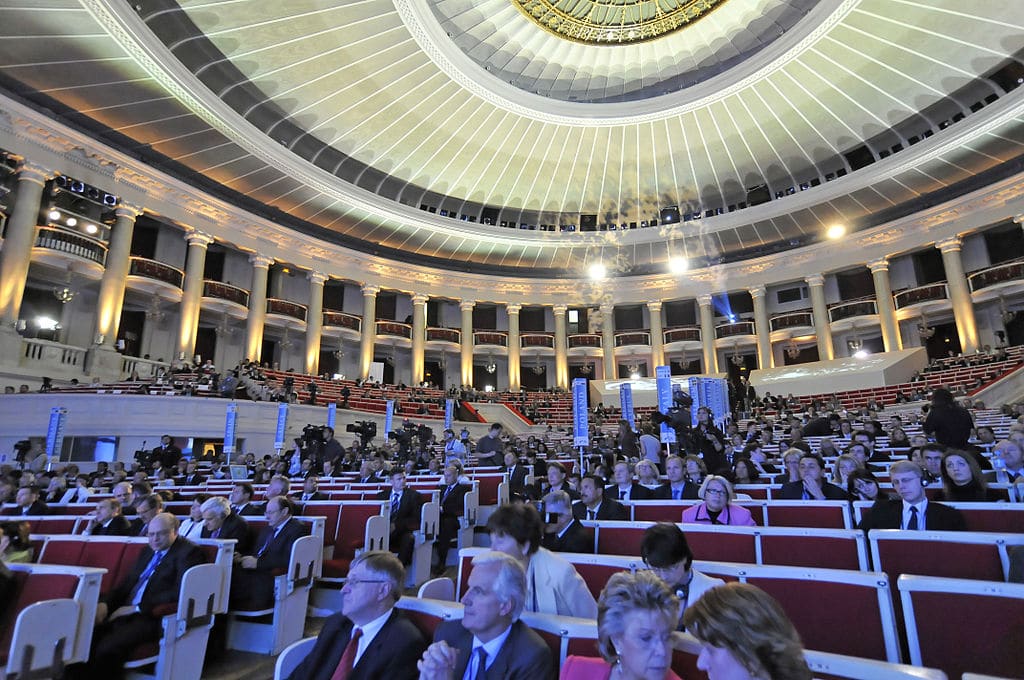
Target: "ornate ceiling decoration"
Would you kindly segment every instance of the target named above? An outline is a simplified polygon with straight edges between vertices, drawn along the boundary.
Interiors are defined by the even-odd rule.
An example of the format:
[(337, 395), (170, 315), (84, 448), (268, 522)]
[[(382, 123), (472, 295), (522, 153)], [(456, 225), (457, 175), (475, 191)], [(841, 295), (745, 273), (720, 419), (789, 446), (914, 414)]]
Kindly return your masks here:
[(590, 45), (624, 44), (656, 39), (696, 22), (726, 1), (723, 0), (511, 0), (527, 17), (546, 30), (562, 38)]

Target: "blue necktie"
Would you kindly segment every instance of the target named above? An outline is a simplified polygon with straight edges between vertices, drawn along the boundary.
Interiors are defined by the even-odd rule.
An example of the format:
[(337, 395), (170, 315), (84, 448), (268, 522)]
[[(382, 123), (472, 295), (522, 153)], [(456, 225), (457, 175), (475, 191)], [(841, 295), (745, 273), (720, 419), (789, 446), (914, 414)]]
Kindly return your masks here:
[(158, 566), (166, 551), (155, 552), (146, 568), (141, 575), (136, 585), (132, 591), (131, 604), (135, 606), (139, 605), (144, 594), (145, 589), (150, 579)]

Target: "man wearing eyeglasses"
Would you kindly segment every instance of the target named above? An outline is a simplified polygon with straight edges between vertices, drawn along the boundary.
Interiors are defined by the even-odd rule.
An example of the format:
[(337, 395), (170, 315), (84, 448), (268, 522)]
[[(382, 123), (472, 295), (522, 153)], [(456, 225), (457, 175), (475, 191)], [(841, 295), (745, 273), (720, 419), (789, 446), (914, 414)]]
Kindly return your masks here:
[(308, 534), (308, 527), (294, 518), (296, 506), (286, 495), (278, 495), (269, 499), (265, 505), (265, 517), (268, 525), (262, 530), (253, 546), (256, 550), (255, 554), (243, 556), (237, 562), (232, 574), (231, 591), (231, 609), (258, 610), (270, 608), (274, 600), (274, 574), (288, 568), (293, 543), (299, 538)]
[(658, 523), (648, 528), (643, 535), (640, 552), (645, 565), (668, 585), (680, 600), (680, 606), (678, 630), (683, 630), (682, 615), (686, 608), (698, 601), (705, 591), (720, 585), (724, 585), (724, 581), (704, 575), (692, 568), (693, 555), (683, 532), (678, 526), (668, 523)]
[(394, 606), (400, 597), (406, 571), (400, 561), (389, 552), (374, 551), (360, 554), (351, 564), (346, 582), (342, 590), (343, 598), (341, 611), (327, 618), (312, 650), (289, 676), (289, 680), (332, 680), (339, 677), (348, 680), (367, 680), (378, 678), (412, 679), (418, 676), (416, 664), (426, 647), (426, 642), (417, 628)]

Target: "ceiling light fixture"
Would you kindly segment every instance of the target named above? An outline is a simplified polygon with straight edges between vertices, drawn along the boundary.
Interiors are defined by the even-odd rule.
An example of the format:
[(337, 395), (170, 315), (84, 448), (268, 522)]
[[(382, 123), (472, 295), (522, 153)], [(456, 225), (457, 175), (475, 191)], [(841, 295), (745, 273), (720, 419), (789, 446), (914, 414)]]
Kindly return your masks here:
[(846, 227), (841, 224), (834, 224), (828, 228), (826, 234), (828, 238), (832, 240), (836, 240), (843, 237), (846, 233)]
[(669, 262), (669, 269), (674, 274), (680, 274), (686, 272), (689, 267), (688, 259), (681, 257), (674, 257)]
[(589, 266), (588, 273), (590, 280), (604, 280), (607, 276), (607, 269), (603, 262), (597, 262)]

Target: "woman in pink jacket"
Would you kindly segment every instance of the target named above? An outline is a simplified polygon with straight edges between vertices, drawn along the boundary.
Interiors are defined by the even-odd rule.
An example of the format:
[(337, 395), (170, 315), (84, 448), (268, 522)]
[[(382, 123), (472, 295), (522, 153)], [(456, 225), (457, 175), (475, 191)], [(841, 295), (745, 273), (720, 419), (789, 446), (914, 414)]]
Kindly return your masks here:
[(703, 502), (687, 509), (682, 513), (682, 523), (689, 523), (738, 526), (756, 526), (748, 509), (734, 504), (735, 496), (732, 486), (728, 480), (721, 476), (711, 475), (706, 478), (700, 488), (698, 495)]

